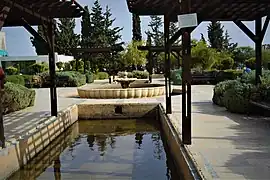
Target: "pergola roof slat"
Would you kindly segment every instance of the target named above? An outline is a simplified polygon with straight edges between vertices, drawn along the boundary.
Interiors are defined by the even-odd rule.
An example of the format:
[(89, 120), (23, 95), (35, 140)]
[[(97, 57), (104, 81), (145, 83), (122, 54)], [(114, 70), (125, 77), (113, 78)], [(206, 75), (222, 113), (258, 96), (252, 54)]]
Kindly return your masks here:
[[(61, 2), (58, 0), (24, 0), (16, 1), (16, 2), (12, 0), (3, 0), (1, 1), (5, 1), (0, 4), (0, 8), (1, 10), (4, 6), (8, 6), (12, 8), (8, 14), (8, 15), (4, 25), (5, 27), (10, 26), (21, 26), (21, 18), (23, 18), (31, 25), (39, 25), (43, 23), (44, 21), (49, 20), (55, 18), (72, 18), (81, 17), (84, 11), (84, 9), (76, 2), (74, 2), (74, 4), (70, 1), (65, 1)], [(17, 16), (19, 12), (20, 16)]]
[[(197, 13), (199, 18), (203, 21), (214, 20), (230, 21), (234, 20), (251, 21), (264, 16), (268, 15), (269, 11), (270, 1), (268, 0), (214, 0), (210, 1), (200, 0), (181, 0), (183, 1), (191, 1), (191, 9), (187, 12), (181, 10), (181, 3), (177, 0), (150, 0), (152, 1), (146, 0), (127, 0), (128, 7), (130, 12), (135, 13), (141, 15), (164, 15), (168, 13), (168, 10), (173, 10), (172, 14), (175, 16), (178, 15), (189, 13)], [(175, 20), (175, 17), (171, 18)]]

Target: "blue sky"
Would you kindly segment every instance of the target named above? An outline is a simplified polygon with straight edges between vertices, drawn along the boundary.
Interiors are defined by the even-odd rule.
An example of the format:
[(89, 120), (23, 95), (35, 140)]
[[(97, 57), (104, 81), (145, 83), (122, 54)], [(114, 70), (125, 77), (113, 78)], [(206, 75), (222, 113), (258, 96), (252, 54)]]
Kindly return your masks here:
[[(20, 27), (15, 27), (11, 28), (5, 28), (2, 30), (6, 32), (7, 47), (10, 56), (26, 56), (35, 55), (35, 51), (31, 44), (30, 39), (30, 35), (24, 28)], [(108, 4), (111, 9), (112, 13), (116, 20), (114, 25), (117, 26), (123, 27), (124, 29), (122, 33), (122, 37), (123, 41), (127, 42), (131, 40), (132, 34), (131, 14), (129, 12), (127, 7), (126, 0), (100, 0), (101, 5), (104, 7)], [(232, 23), (228, 22), (222, 22), (225, 28), (229, 33), (232, 39), (232, 42), (237, 42), (241, 46), (254, 46), (254, 44), (237, 26)], [(208, 22), (204, 22), (192, 33), (192, 37), (198, 39), (200, 38), (200, 33), (203, 33), (207, 39), (207, 26)], [(142, 32), (145, 32), (148, 28), (149, 17), (142, 17)], [(83, 6), (87, 5), (92, 7), (94, 0), (76, 0)], [(270, 44), (270, 26), (263, 42)], [(80, 19), (76, 19), (77, 25), (75, 31), (76, 33), (80, 33)], [(254, 32), (254, 22), (244, 23)], [(145, 38), (145, 33), (143, 37)]]

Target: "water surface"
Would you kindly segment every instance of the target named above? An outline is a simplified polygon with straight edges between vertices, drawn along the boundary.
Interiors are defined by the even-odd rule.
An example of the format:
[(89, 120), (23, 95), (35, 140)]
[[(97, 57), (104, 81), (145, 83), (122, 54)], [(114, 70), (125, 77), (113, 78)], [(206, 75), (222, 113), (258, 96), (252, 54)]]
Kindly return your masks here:
[(58, 180), (62, 179), (85, 180), (123, 180), (163, 180), (170, 179), (175, 180), (181, 179), (177, 174), (169, 155), (165, 153), (167, 150), (163, 143), (159, 125), (155, 120), (148, 119), (146, 120), (140, 119), (138, 120), (110, 120), (80, 121), (72, 126), (71, 128), (60, 136), (40, 154), (35, 158), (23, 169), (17, 172), (9, 179), (15, 180), (24, 179), (22, 180), (41, 179), (53, 179)]

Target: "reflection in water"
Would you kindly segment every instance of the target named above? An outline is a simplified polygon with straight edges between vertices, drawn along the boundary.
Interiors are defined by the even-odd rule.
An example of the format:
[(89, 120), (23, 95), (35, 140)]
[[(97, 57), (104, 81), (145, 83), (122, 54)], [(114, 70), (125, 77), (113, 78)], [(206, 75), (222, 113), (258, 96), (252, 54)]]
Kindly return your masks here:
[[(50, 159), (54, 159), (50, 163), (41, 157), (33, 163), (27, 166), (29, 168), (17, 172), (11, 179), (15, 180), (22, 179), (32, 180), (30, 179), (53, 179), (57, 180), (66, 179), (121, 179), (144, 180), (154, 179), (159, 180), (159, 179), (176, 180), (180, 179), (169, 156), (164, 148), (161, 135), (158, 129), (150, 123), (143, 120), (136, 120), (110, 121), (106, 120), (106, 123), (101, 123), (102, 121), (83, 121), (79, 122), (79, 136), (68, 143), (63, 143), (64, 147), (61, 145), (61, 152), (53, 145), (50, 150), (46, 150)], [(42, 170), (36, 173), (38, 165)], [(51, 152), (57, 152), (56, 156)], [(61, 139), (57, 142), (64, 142)], [(69, 136), (63, 136), (64, 139)]]
[(162, 158), (162, 153), (164, 148), (162, 144), (161, 137), (159, 132), (155, 132), (157, 133), (153, 133), (151, 137), (153, 143), (155, 148), (154, 149), (154, 154), (153, 154), (155, 158), (160, 159)]
[(87, 137), (87, 141), (91, 150), (93, 150), (93, 148), (95, 140), (95, 136), (93, 135), (88, 135)]
[(145, 134), (141, 133), (136, 133), (135, 136), (135, 140), (137, 141), (135, 141), (138, 145), (138, 149), (142, 148), (141, 147), (141, 146), (143, 139), (143, 135)]
[(61, 180), (61, 164), (59, 156), (58, 156), (56, 160), (54, 162), (54, 167), (53, 165), (54, 170), (54, 174), (55, 180)]

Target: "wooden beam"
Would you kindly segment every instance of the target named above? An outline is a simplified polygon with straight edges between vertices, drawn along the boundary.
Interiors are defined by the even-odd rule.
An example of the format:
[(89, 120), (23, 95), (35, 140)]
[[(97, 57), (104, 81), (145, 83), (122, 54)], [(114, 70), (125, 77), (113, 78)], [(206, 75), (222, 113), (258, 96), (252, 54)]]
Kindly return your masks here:
[(47, 42), (40, 34), (36, 32), (37, 31), (33, 29), (24, 18), (20, 19), (22, 20), (22, 24), (25, 29), (32, 35), (40, 41), (47, 44)]
[[(41, 15), (33, 10), (34, 9), (28, 9), (28, 8), (21, 5), (13, 1), (9, 0), (1, 0), (3, 1), (11, 6), (12, 6), (21, 11), (22, 12), (24, 12), (34, 17), (36, 17), (36, 18), (46, 22), (52, 22), (52, 19), (50, 19)], [(18, 12), (18, 17), (20, 13), (21, 12)]]
[(253, 32), (249, 29), (248, 28), (245, 24), (242, 24), (244, 23), (238, 20), (234, 20), (236, 21), (232, 21), (247, 35), (247, 36), (255, 42), (256, 42), (257, 39)]
[(1, 30), (4, 25), (6, 19), (11, 8), (8, 6), (4, 6), (1, 11), (0, 14), (0, 32)]
[(266, 18), (266, 20), (265, 20), (263, 28), (261, 32), (260, 38), (263, 40), (266, 32), (269, 25), (270, 20), (270, 16), (269, 14)]

